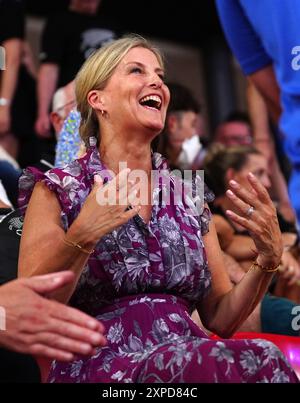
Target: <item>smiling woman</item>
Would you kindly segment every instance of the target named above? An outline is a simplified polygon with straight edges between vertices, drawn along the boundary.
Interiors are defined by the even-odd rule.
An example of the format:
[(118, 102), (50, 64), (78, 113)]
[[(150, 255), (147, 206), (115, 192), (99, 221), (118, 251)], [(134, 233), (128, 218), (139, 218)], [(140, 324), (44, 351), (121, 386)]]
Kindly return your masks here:
[[(101, 128), (101, 141), (104, 148), (103, 140), (106, 132), (110, 130), (111, 123), (108, 130), (105, 122), (113, 122), (114, 130), (113, 136), (118, 135), (124, 138), (120, 133), (117, 127), (119, 121), (123, 126), (123, 116), (126, 116), (126, 120), (132, 119), (132, 128), (139, 133), (139, 128), (135, 127), (136, 119), (148, 119), (153, 125), (158, 118), (158, 128), (151, 129), (153, 138), (163, 129), (169, 98), (169, 90), (163, 83), (164, 72), (163, 63), (160, 53), (154, 47), (150, 47), (142, 37), (134, 36), (130, 45), (125, 39), (116, 42), (111, 47), (107, 47), (107, 51), (97, 52), (83, 66), (76, 78), (76, 95), (78, 103), (78, 109), (82, 115), (81, 134), (84, 140), (91, 136), (98, 136), (99, 121)], [(141, 114), (142, 110), (146, 113), (146, 110), (158, 113)], [(97, 111), (101, 118), (98, 122)]]
[[(278, 349), (270, 343), (263, 341), (211, 340), (191, 319), (190, 314), (196, 306), (205, 327), (224, 337), (230, 336), (254, 308), (273, 275), (262, 266), (276, 268), (279, 263), (275, 252), (281, 248), (277, 226), (269, 228), (267, 239), (256, 239), (265, 254), (258, 256), (262, 269), (250, 271), (233, 291), (226, 273), (214, 226), (207, 204), (203, 205), (197, 215), (191, 215), (191, 200), (184, 196), (182, 203), (175, 203), (178, 189), (182, 189), (182, 182), (171, 175), (166, 162), (161, 155), (151, 152), (151, 141), (163, 129), (170, 96), (169, 91), (163, 80), (164, 69), (160, 53), (140, 36), (129, 36), (116, 41), (99, 50), (85, 62), (76, 79), (76, 92), (78, 108), (82, 116), (80, 132), (88, 147), (86, 155), (61, 169), (54, 169), (39, 178), (41, 182), (35, 188), (26, 212), (20, 251), (20, 275), (57, 271), (67, 267), (75, 273), (75, 283), (55, 297), (66, 302), (72, 297), (70, 303), (96, 317), (106, 328), (107, 345), (96, 350), (91, 358), (79, 354), (72, 363), (53, 362), (49, 377), (51, 382), (240, 382), (296, 382), (297, 378)], [(261, 184), (253, 179), (252, 184), (259, 196), (255, 206), (263, 221), (270, 212), (270, 203)], [(136, 170), (143, 171), (145, 180), (139, 185), (140, 193), (150, 195), (142, 206), (137, 206), (136, 187), (131, 181)], [(150, 181), (152, 171), (170, 178), (169, 203), (164, 202), (165, 186), (160, 180), (154, 185)], [(21, 179), (22, 201), (26, 202), (29, 190), (34, 183), (34, 172), (30, 171)], [(99, 193), (115, 189), (116, 201), (114, 205), (97, 204)], [(241, 188), (236, 191), (238, 197), (249, 200), (249, 192)], [(206, 190), (204, 197), (206, 202), (212, 200), (212, 194)], [(117, 174), (116, 178), (107, 177), (108, 169)], [(120, 163), (125, 163), (129, 169), (119, 170)]]

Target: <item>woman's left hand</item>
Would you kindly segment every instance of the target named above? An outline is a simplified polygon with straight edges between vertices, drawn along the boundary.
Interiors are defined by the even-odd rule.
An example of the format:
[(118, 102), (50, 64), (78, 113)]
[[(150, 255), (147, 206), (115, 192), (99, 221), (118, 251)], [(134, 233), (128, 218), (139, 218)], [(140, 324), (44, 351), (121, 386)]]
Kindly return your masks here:
[(230, 210), (225, 211), (229, 218), (246, 229), (249, 233), (255, 244), (257, 249), (259, 263), (264, 267), (275, 267), (279, 265), (283, 250), (283, 245), (281, 232), (279, 226), (275, 207), (266, 189), (252, 173), (248, 173), (248, 180), (252, 189), (248, 190), (233, 180), (229, 181), (230, 189), (226, 193), (227, 195), (237, 208), (240, 213), (240, 215)]

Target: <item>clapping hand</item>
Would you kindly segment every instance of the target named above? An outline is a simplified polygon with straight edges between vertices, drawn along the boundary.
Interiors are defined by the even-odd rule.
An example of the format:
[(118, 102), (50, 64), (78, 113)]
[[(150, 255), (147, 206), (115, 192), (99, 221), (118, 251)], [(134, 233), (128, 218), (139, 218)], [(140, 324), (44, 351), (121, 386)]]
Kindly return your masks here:
[(231, 220), (244, 227), (248, 231), (256, 246), (259, 258), (259, 263), (264, 267), (276, 267), (280, 262), (283, 250), (283, 245), (282, 238), (277, 218), (276, 210), (270, 197), (266, 189), (252, 173), (249, 173), (247, 177), (252, 190), (248, 190), (232, 179), (229, 183), (231, 189), (226, 192), (227, 195), (237, 208), (240, 213), (240, 215), (230, 210), (225, 211)]
[[(84, 235), (84, 239), (80, 242), (92, 248), (102, 237), (118, 227), (124, 224), (138, 213), (141, 207), (137, 206), (133, 207), (137, 193), (137, 189), (128, 179), (129, 169), (124, 169), (110, 181), (104, 185), (100, 175), (95, 175), (93, 188), (82, 207), (80, 214), (74, 222), (75, 227)], [(69, 229), (68, 238), (70, 232)]]

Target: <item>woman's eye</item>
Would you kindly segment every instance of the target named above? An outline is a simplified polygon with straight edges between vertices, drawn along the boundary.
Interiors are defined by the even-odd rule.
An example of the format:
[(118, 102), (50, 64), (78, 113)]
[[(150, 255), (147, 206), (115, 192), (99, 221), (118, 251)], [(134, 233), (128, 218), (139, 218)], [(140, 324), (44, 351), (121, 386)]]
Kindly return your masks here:
[(165, 81), (165, 75), (163, 74), (158, 74), (159, 78), (163, 81)]
[(141, 73), (142, 71), (143, 70), (139, 67), (136, 67), (132, 68), (130, 72), (133, 73)]

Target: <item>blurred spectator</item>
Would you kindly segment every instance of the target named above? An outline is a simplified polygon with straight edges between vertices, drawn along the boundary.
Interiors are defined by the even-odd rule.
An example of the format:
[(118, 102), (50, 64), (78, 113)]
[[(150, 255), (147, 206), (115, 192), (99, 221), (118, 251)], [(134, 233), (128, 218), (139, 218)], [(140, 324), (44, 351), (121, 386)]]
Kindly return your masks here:
[[(263, 100), (252, 85), (248, 87), (247, 95), (250, 117), (247, 113), (236, 111), (229, 114), (216, 128), (213, 138), (213, 142), (220, 143), (227, 147), (238, 146), (248, 146), (255, 143), (256, 148), (265, 155), (260, 146), (259, 137), (270, 131), (267, 111)], [(271, 184), (270, 195), (280, 211), (288, 221), (295, 221), (295, 216), (292, 209), (288, 194), (287, 184), (279, 166), (276, 155), (272, 139), (271, 137), (268, 145), (269, 151), (267, 160)]]
[(290, 164), (288, 163), (286, 155), (282, 151), (280, 145), (280, 141), (278, 137), (278, 130), (270, 121), (265, 100), (253, 84), (249, 83), (247, 87), (247, 100), (251, 122), (253, 129), (253, 137), (255, 148), (257, 149), (264, 155), (268, 162), (270, 177), (272, 185), (270, 192), (272, 198), (277, 204), (277, 208), (287, 221), (295, 222), (296, 218), (295, 213), (292, 207), (288, 192), (287, 181), (289, 177), (288, 171), (290, 171)]
[(17, 156), (17, 147), (16, 140), (11, 132), (12, 119), (11, 112), (11, 108), (17, 85), (22, 52), (22, 44), (24, 33), (24, 11), (22, 3), (16, 0), (0, 0), (0, 45), (5, 48), (5, 62), (4, 69), (1, 73), (0, 86), (0, 139), (1, 143), (12, 155)]
[(0, 146), (0, 181), (2, 182), (2, 186), (9, 200), (9, 205), (15, 207), (17, 206), (18, 190), (18, 180), (21, 174), (21, 170), (17, 162), (7, 152), (4, 148)]
[(76, 159), (81, 157), (85, 153), (86, 149), (84, 143), (81, 138), (79, 133), (79, 129), (81, 118), (80, 113), (74, 108), (69, 114), (66, 120), (64, 121), (62, 129), (58, 135), (58, 139), (56, 147), (55, 162), (55, 167), (62, 167), (70, 163)]
[(52, 111), (50, 115), (50, 119), (54, 129), (57, 141), (59, 138), (59, 134), (63, 127), (64, 122), (68, 116), (72, 109), (76, 108), (75, 85), (73, 80), (65, 86), (58, 89), (55, 93), (53, 97), (52, 106)]
[[(0, 220), (1, 222), (1, 218), (8, 212), (5, 210), (9, 209), (9, 211), (12, 207), (12, 205), (9, 199), (8, 198), (6, 191), (2, 184), (2, 182), (0, 179)], [(5, 211), (5, 212), (3, 211), (4, 209)]]
[(34, 123), (36, 115), (36, 89), (35, 85), (36, 73), (31, 50), (28, 44), (24, 39), (24, 7), (22, 1), (12, 0), (2, 0), (0, 3), (0, 42), (6, 51), (6, 68), (1, 74), (0, 99), (0, 143), (19, 163), (23, 167), (33, 163), (37, 158), (38, 151), (34, 131)]
[(248, 115), (245, 113), (236, 111), (231, 113), (217, 126), (213, 139), (216, 142), (224, 144), (225, 146), (248, 145), (252, 144), (253, 139), (252, 134), (251, 124)]
[(199, 126), (199, 119), (200, 107), (193, 95), (187, 88), (177, 83), (168, 83), (171, 97), (167, 112), (165, 127), (163, 131), (158, 138), (158, 142), (157, 151), (167, 158), (171, 169), (179, 168), (180, 169), (187, 169), (191, 167), (193, 161), (201, 148), (201, 145), (198, 134), (196, 131)]
[[(299, 56), (299, 30), (300, 6), (293, 0), (265, 0), (257, 2), (250, 0), (217, 0), (216, 3), (223, 28), (231, 49), (238, 60), (244, 72), (255, 86), (263, 97), (269, 112), (275, 123), (280, 125), (283, 136), (281, 140), (292, 165), (292, 173), (289, 183), (289, 192), (292, 203), (297, 215), (298, 225), (300, 221), (300, 135), (299, 131), (300, 123), (299, 109), (300, 105)], [(266, 135), (264, 149), (268, 155), (268, 141), (270, 136)]]
[(42, 46), (40, 57), (41, 64), (38, 76), (38, 115), (35, 127), (38, 135), (44, 137), (50, 137), (50, 132), (49, 107), (56, 88), (62, 87), (72, 81), (84, 61), (95, 49), (99, 48), (106, 43), (116, 38), (117, 34), (112, 23), (101, 18), (97, 13), (101, 0), (71, 0), (68, 12), (60, 14), (48, 19), (43, 33)]
[(11, 203), (14, 207), (17, 207), (18, 191), (18, 181), (22, 171), (20, 169), (16, 169), (11, 163), (5, 160), (0, 160), (0, 181), (2, 181), (3, 186), (8, 195), (8, 197)]
[(52, 111), (50, 115), (51, 122), (54, 128), (57, 140), (54, 167), (62, 167), (80, 157), (85, 151), (85, 147), (83, 142), (80, 137), (79, 130), (81, 117), (76, 108), (75, 89), (74, 80), (65, 86), (57, 90), (53, 98)]
[[(205, 159), (204, 168), (206, 181), (211, 188), (215, 193), (216, 199), (212, 208), (214, 212), (225, 218), (230, 225), (228, 227), (234, 230), (235, 235), (235, 239), (224, 247), (223, 250), (239, 261), (242, 266), (249, 268), (252, 260), (256, 257), (256, 248), (250, 237), (249, 233), (237, 224), (233, 222), (226, 214), (226, 210), (237, 210), (234, 205), (226, 190), (229, 186), (229, 180), (235, 180), (248, 190), (250, 187), (247, 177), (248, 173), (252, 172), (269, 191), (271, 184), (268, 172), (267, 162), (264, 156), (254, 148), (250, 147), (234, 147), (226, 148), (225, 146), (216, 144), (209, 150)], [(289, 231), (293, 234), (283, 234), (284, 243), (287, 248), (284, 251), (282, 257), (282, 270), (280, 280), (285, 286), (280, 286), (280, 290), (285, 290), (285, 294), (280, 296), (296, 299), (296, 302), (300, 302), (300, 266), (298, 262), (288, 249), (291, 247), (291, 238), (293, 244), (297, 241), (296, 228), (287, 223), (277, 210), (277, 213), (281, 231)], [(228, 231), (224, 231), (224, 236), (228, 237)]]

